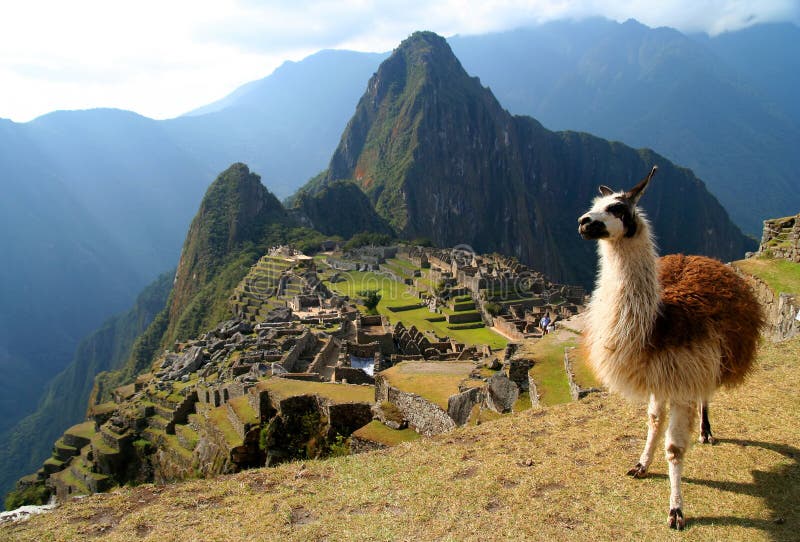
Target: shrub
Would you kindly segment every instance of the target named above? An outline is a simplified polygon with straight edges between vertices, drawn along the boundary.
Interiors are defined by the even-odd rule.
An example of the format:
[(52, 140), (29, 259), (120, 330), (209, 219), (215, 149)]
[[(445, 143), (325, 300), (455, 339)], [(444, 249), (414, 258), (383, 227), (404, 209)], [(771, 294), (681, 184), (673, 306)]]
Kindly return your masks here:
[(42, 483), (29, 486), (24, 489), (16, 489), (8, 493), (5, 502), (5, 506), (7, 510), (12, 510), (25, 505), (42, 505), (48, 502), (50, 495), (50, 490)]
[(371, 312), (375, 310), (382, 297), (379, 290), (375, 289), (371, 289), (367, 290), (362, 290), (357, 292), (358, 295), (362, 297), (362, 302), (367, 309)]

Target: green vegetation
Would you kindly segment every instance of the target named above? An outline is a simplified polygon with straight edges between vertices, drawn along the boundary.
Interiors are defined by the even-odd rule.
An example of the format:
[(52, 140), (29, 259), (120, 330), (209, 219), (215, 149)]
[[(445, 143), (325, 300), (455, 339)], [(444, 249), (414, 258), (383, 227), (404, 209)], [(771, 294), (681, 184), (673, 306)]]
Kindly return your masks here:
[(781, 259), (774, 259), (759, 257), (734, 262), (734, 266), (749, 274), (756, 276), (762, 280), (776, 293), (800, 293), (800, 264)]
[[(665, 525), (669, 491), (666, 462), (660, 456), (653, 464), (651, 477), (639, 481), (624, 477), (624, 467), (635, 462), (644, 443), (646, 407), (625, 402), (615, 395), (595, 395), (583, 401), (502, 416), (492, 422), (458, 429), (439, 438), (418, 440), (384, 452), (317, 461), (312, 460), (247, 471), (232, 475), (163, 486), (147, 484), (65, 503), (56, 510), (12, 527), (8, 532), (19, 540), (78, 540), (98, 531), (98, 517), (109, 517), (115, 527), (102, 534), (108, 540), (135, 540), (145, 525), (152, 540), (171, 540), (176, 532), (189, 539), (273, 539), (300, 540), (361, 538), (371, 540), (472, 540), (476, 533), (491, 533), (490, 538), (522, 540), (591, 540), (598, 542), (625, 540), (721, 540), (737, 542), (794, 540), (800, 524), (796, 511), (800, 496), (796, 450), (800, 449), (800, 412), (796, 407), (796, 391), (800, 386), (800, 338), (779, 344), (762, 343), (757, 370), (746, 387), (719, 392), (715, 398), (717, 427), (736, 428), (735, 435), (711, 446), (693, 446), (688, 457), (692, 473), (684, 479), (684, 497), (691, 508), (685, 533), (671, 533)], [(198, 514), (199, 504), (219, 503), (210, 513)], [(354, 434), (370, 429), (393, 434), (374, 422)], [(399, 513), (415, 521), (397, 521)], [(192, 506), (175, 506), (191, 499)]]
[(345, 251), (365, 246), (389, 246), (394, 242), (394, 238), (390, 234), (367, 232), (361, 232), (354, 235), (344, 244), (343, 248)]
[(377, 420), (370, 421), (370, 423), (354, 432), (353, 436), (367, 440), (380, 443), (391, 447), (406, 442), (417, 440), (421, 437), (417, 432), (409, 428), (398, 430), (392, 429)]
[(485, 309), (491, 316), (495, 316), (499, 315), (502, 308), (498, 303), (492, 302), (488, 302), (483, 305)]
[(535, 361), (534, 366), (530, 369), (530, 374), (537, 387), (537, 391), (540, 395), (540, 402), (544, 405), (551, 405), (569, 402), (572, 400), (567, 377), (564, 366), (564, 347), (575, 347), (577, 343), (577, 338), (573, 337), (565, 341), (555, 334), (551, 334), (533, 343), (524, 343), (521, 349), (525, 356)]
[(381, 299), (380, 290), (376, 289), (370, 289), (366, 290), (361, 290), (356, 293), (361, 297), (361, 302), (366, 308), (369, 313), (374, 314), (377, 306)]
[(260, 421), (256, 412), (250, 404), (246, 395), (245, 395), (231, 399), (228, 403), (241, 421), (245, 423), (256, 424)]
[(502, 349), (509, 343), (507, 339), (486, 327), (471, 329), (448, 329), (448, 325), (440, 314), (431, 313), (427, 307), (423, 306), (413, 310), (394, 312), (388, 308), (416, 305), (421, 301), (409, 287), (385, 275), (377, 273), (351, 271), (340, 275), (344, 280), (334, 283), (327, 283), (330, 289), (342, 295), (354, 297), (359, 290), (374, 289), (379, 290), (381, 299), (377, 306), (377, 312), (386, 316), (392, 324), (402, 322), (407, 327), (414, 326), (421, 330), (430, 330), (440, 337), (448, 336), (457, 341), (472, 345), (486, 344), (493, 349)]
[(228, 419), (228, 413), (226, 405), (222, 405), (222, 406), (210, 409), (208, 413), (208, 418), (213, 424), (223, 435), (227, 443), (231, 448), (242, 444), (242, 440)]
[(103, 371), (113, 370), (123, 365), (129, 356), (136, 337), (142, 333), (163, 308), (171, 288), (174, 273), (163, 274), (140, 293), (131, 309), (124, 313), (110, 318), (78, 345), (71, 362), (61, 373), (56, 375), (47, 387), (34, 412), (24, 418), (12, 429), (0, 436), (0, 463), (4, 468), (0, 469), (0, 489), (12, 488), (15, 480), (26, 473), (35, 471), (50, 453), (53, 442), (60, 437), (65, 429), (86, 416), (87, 405), (97, 402), (91, 399), (94, 376)]
[(512, 411), (515, 412), (521, 412), (525, 410), (532, 408), (530, 393), (526, 391), (521, 393), (513, 406)]
[(47, 503), (51, 494), (49, 488), (42, 483), (38, 483), (22, 489), (18, 488), (8, 493), (5, 499), (5, 510), (12, 510), (24, 505), (43, 505)]
[(95, 425), (93, 421), (87, 421), (82, 423), (75, 425), (67, 429), (64, 433), (84, 438), (89, 439), (95, 434)]
[(485, 324), (482, 322), (470, 322), (472, 323), (454, 324), (449, 325), (446, 327), (450, 330), (462, 330), (477, 329), (484, 328)]

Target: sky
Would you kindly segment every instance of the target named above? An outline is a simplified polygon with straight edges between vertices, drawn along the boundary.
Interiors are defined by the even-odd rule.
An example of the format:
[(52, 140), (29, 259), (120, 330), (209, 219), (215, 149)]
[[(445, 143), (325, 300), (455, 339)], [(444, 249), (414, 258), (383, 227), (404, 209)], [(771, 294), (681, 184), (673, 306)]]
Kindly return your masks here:
[(602, 16), (621, 22), (631, 17), (651, 27), (670, 26), (687, 33), (704, 32), (714, 35), (758, 23), (789, 21), (800, 25), (800, 0), (402, 0), (380, 1), (354, 0), (302, 0), (280, 1), (236, 0), (0, 0), (0, 117), (23, 123), (54, 110), (105, 107), (124, 108), (155, 119), (171, 118), (220, 99), (244, 83), (265, 77), (286, 60), (299, 60), (321, 49), (346, 49), (381, 52), (390, 50), (415, 30), (432, 30), (446, 37), (501, 31), (557, 19)]

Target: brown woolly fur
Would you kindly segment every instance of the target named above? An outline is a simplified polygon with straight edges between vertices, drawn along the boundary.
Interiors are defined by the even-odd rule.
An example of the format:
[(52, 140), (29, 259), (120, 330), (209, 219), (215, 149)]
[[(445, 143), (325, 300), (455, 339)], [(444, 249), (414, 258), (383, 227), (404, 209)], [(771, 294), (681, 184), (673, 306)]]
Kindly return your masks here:
[(763, 311), (748, 285), (729, 267), (716, 260), (700, 256), (668, 255), (659, 260), (659, 280), (661, 287), (661, 302), (652, 335), (650, 346), (651, 352), (684, 347), (692, 343), (707, 340), (712, 336), (719, 338), (721, 353), (719, 379), (716, 384), (731, 387), (741, 384), (753, 368), (759, 333), (763, 320)]

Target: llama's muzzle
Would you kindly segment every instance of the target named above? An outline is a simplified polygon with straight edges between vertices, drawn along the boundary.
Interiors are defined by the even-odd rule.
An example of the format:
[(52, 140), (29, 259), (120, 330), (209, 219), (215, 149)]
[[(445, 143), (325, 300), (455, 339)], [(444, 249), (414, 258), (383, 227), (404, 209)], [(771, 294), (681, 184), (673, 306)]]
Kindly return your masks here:
[(582, 238), (588, 240), (594, 240), (610, 236), (609, 233), (604, 222), (598, 220), (594, 220), (587, 214), (579, 218), (579, 226), (578, 231)]

